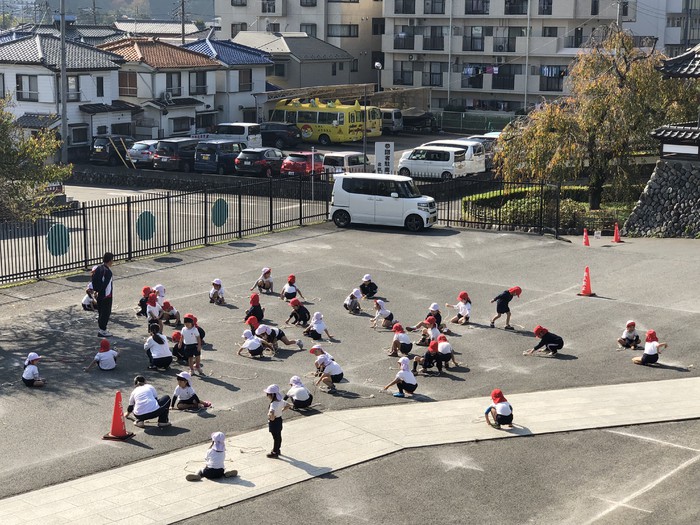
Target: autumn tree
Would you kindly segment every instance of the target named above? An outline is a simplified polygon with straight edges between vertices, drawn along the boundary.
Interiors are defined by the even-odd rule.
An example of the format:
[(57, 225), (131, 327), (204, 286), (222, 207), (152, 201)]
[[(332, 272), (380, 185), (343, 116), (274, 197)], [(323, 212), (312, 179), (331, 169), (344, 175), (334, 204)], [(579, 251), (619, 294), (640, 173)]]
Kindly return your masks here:
[(555, 182), (587, 177), (589, 189), (589, 205), (591, 209), (599, 209), (605, 183), (628, 171), (634, 152), (657, 148), (657, 143), (648, 133), (665, 123), (691, 120), (696, 118), (699, 100), (697, 87), (692, 81), (684, 79), (663, 79), (657, 68), (665, 57), (655, 50), (645, 51), (634, 46), (633, 37), (613, 24), (600, 39), (592, 38), (588, 47), (581, 51), (570, 66), (566, 82), (570, 95), (547, 103), (507, 126), (499, 140), (499, 148), (495, 161), (498, 176), (511, 181), (537, 180)]
[(24, 130), (16, 124), (14, 115), (7, 111), (8, 99), (0, 99), (0, 220), (33, 220), (42, 214), (50, 212), (53, 208), (51, 195), (45, 190), (50, 182), (63, 181), (71, 175), (71, 167), (54, 164), (52, 160), (61, 144), (53, 131), (44, 130), (30, 136), (26, 135)]

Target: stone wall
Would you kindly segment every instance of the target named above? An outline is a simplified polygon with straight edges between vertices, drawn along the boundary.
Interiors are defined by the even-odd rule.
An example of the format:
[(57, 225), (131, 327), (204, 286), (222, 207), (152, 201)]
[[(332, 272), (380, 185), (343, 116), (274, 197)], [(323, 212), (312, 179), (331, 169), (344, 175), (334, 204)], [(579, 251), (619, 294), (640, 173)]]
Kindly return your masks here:
[(696, 238), (700, 237), (700, 162), (666, 159), (662, 159), (657, 162), (653, 173), (632, 213), (623, 227), (622, 234), (632, 237), (685, 237)]

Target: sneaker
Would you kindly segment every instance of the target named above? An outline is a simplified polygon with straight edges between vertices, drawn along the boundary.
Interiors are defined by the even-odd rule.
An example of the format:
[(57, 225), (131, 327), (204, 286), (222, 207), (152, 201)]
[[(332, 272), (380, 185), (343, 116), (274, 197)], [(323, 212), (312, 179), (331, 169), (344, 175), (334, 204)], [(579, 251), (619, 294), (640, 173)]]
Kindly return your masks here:
[(134, 423), (135, 426), (139, 428), (145, 428), (145, 422), (141, 420), (136, 420)]
[(171, 426), (173, 425), (169, 422), (165, 422), (163, 423), (159, 422), (158, 425), (158, 427), (162, 428), (166, 428)]
[(405, 394), (400, 392), (397, 392), (393, 394), (393, 397), (402, 398), (406, 397), (405, 396)]
[(228, 471), (225, 471), (224, 476), (226, 478), (236, 477), (238, 475), (238, 471), (236, 470), (232, 470)]
[(112, 337), (113, 334), (106, 330), (98, 330), (98, 336), (101, 337)]
[(296, 345), (300, 348), (298, 349), (303, 349), (304, 345), (302, 339), (301, 341), (300, 339), (296, 341)]
[(393, 352), (386, 354), (390, 357), (398, 357), (398, 353), (394, 352)]
[(202, 367), (197, 367), (197, 371), (198, 375), (202, 376), (206, 376), (207, 375), (203, 372)]
[(496, 423), (492, 423), (491, 427), (492, 426), (495, 429), (501, 429), (501, 425)]
[(328, 394), (329, 393), (336, 393), (337, 391), (336, 387), (334, 386), (332, 387), (331, 387), (326, 390)]
[(507, 325), (503, 328), (506, 330), (514, 330), (512, 331), (516, 330), (511, 325)]
[(274, 452), (271, 452), (265, 455), (267, 456), (265, 457), (270, 458), (275, 458), (275, 459), (279, 457), (279, 454)]
[(187, 474), (186, 476), (186, 480), (189, 481), (200, 481), (202, 478), (203, 477), (199, 474)]
[(204, 408), (208, 408), (212, 407), (212, 403), (208, 401), (203, 401), (202, 404)]
[(411, 332), (415, 330), (415, 328), (408, 326), (404, 329), (408, 332)]
[(154, 365), (149, 365), (148, 368), (150, 370), (154, 370), (158, 368)]
[(492, 321), (489, 326), (491, 327), (489, 328), (495, 328), (495, 325)]

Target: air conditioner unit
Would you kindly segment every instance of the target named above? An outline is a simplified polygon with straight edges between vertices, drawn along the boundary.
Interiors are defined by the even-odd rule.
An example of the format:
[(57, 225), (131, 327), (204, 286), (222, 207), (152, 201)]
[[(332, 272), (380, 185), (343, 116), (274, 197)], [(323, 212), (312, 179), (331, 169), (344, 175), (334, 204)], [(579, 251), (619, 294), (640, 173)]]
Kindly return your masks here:
[(504, 63), (505, 60), (504, 57), (496, 57), (496, 63)]
[(416, 59), (416, 55), (412, 54), (409, 54), (408, 56), (408, 60), (411, 61), (415, 61)]

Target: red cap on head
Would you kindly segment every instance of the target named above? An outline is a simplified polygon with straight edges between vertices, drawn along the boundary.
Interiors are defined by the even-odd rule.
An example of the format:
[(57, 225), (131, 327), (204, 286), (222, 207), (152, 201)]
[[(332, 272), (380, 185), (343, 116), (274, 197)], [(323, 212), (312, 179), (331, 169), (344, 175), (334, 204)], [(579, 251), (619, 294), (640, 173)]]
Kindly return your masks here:
[(252, 330), (256, 330), (260, 324), (258, 320), (255, 316), (249, 316), (245, 321), (245, 323), (252, 327)]
[(186, 313), (183, 317), (183, 319), (186, 323), (188, 319), (192, 320), (193, 324), (196, 322), (196, 317), (191, 313)]
[(146, 297), (152, 292), (152, 289), (148, 286), (144, 286), (142, 289), (142, 294), (145, 298)]
[(648, 330), (646, 334), (646, 342), (658, 342), (658, 338), (656, 333), (655, 330)]
[(260, 298), (258, 293), (252, 293), (250, 297), (250, 303), (252, 306), (256, 306), (260, 304)]
[(147, 300), (147, 304), (151, 306), (155, 306), (157, 302), (158, 295), (155, 293), (150, 293)]
[(399, 333), (400, 332), (404, 332), (404, 330), (403, 326), (399, 323), (397, 321), (392, 327), (392, 331)]
[(167, 310), (171, 310), (172, 308), (172, 306), (170, 302), (168, 301), (164, 301), (163, 306), (163, 308)]
[(296, 298), (295, 298), (291, 300), (290, 303), (291, 306), (301, 306), (301, 302)]
[(516, 287), (513, 287), (508, 290), (511, 295), (515, 295), (519, 297), (521, 296), (522, 290), (519, 286), (514, 286)]
[(182, 338), (182, 336), (180, 332), (174, 332), (172, 335), (172, 340), (175, 342), (179, 342)]
[(534, 329), (534, 333), (537, 337), (541, 337), (548, 333), (548, 329), (545, 328), (540, 325), (537, 325)]
[(507, 400), (500, 389), (494, 389), (491, 394), (492, 402), (497, 403), (506, 402)]
[(467, 303), (465, 302), (470, 302), (470, 299), (468, 293), (465, 291), (461, 291), (458, 295), (458, 300)]
[(295, 276), (294, 274), (290, 274), (288, 277), (288, 283), (293, 284), (295, 283)]
[(431, 341), (428, 347), (428, 348), (431, 353), (435, 353), (438, 352), (438, 342), (436, 341)]
[(448, 340), (445, 334), (440, 334), (437, 339), (438, 343), (445, 342), (449, 341)]
[(433, 316), (427, 316), (425, 320), (428, 324), (433, 325), (437, 324), (435, 323), (437, 322), (435, 317)]
[(106, 339), (102, 339), (100, 343), (100, 352), (107, 352), (110, 348), (110, 342)]

